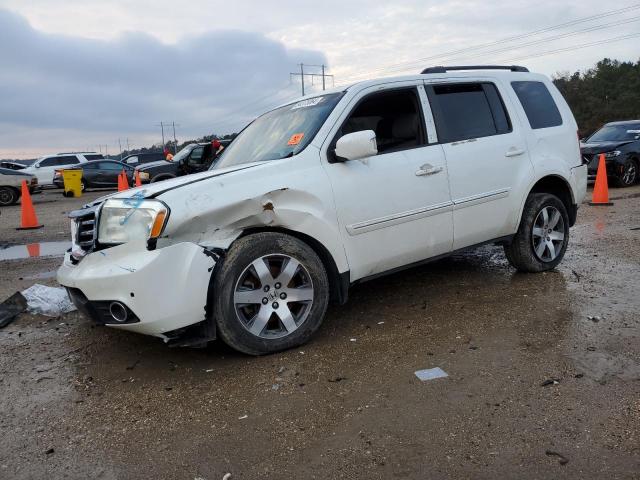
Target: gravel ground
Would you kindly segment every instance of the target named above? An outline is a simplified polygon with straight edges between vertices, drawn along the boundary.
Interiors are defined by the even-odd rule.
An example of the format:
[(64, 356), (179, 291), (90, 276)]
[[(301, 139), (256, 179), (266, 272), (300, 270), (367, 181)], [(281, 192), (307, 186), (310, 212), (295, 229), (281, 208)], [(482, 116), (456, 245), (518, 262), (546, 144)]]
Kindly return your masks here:
[[(305, 347), (258, 359), (240, 355), (216, 342), (206, 349), (169, 349), (159, 340), (94, 326), (77, 312), (53, 319), (25, 314), (0, 332), (0, 478), (221, 479), (227, 472), (234, 478), (520, 478), (640, 478), (640, 322), (638, 317), (640, 273), (640, 187), (611, 191), (614, 207), (582, 206), (565, 260), (556, 271), (538, 275), (517, 274), (508, 266), (500, 248), (490, 246), (354, 287), (348, 305), (332, 307), (318, 334)], [(68, 220), (62, 214), (103, 193), (91, 193), (80, 199), (66, 199), (54, 191), (33, 198), (44, 229), (32, 232), (15, 232), (19, 208), (3, 208), (0, 218), (0, 243), (27, 243), (68, 239)], [(58, 266), (60, 258), (35, 258), (0, 262), (0, 299), (36, 282), (55, 286), (55, 279), (45, 277)], [(422, 383), (413, 375), (417, 369), (440, 367), (450, 376)]]

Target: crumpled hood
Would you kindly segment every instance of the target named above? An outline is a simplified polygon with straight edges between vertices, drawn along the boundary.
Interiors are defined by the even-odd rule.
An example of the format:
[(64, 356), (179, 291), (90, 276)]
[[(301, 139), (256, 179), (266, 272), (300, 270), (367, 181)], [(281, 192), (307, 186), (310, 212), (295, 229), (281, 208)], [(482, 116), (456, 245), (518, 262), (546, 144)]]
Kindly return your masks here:
[(188, 175), (153, 183), (148, 184), (135, 188), (120, 192), (116, 192), (99, 198), (85, 206), (94, 206), (102, 203), (109, 198), (130, 198), (135, 195), (141, 195), (145, 198), (156, 198), (166, 192), (175, 190), (185, 186), (222, 176), (236, 173), (238, 175), (242, 171), (251, 169), (267, 162), (253, 162), (220, 169), (216, 169), (195, 174)]
[(586, 143), (581, 144), (581, 154), (594, 154), (603, 153), (614, 150), (627, 144), (632, 143), (632, 141), (619, 141), (615, 142), (608, 142)]

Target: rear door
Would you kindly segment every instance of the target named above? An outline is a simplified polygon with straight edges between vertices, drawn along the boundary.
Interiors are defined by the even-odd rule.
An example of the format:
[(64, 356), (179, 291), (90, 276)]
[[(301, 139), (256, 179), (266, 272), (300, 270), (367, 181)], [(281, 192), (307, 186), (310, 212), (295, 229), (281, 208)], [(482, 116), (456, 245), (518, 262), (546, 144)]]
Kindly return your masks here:
[(96, 170), (97, 174), (97, 179), (96, 184), (102, 186), (106, 187), (110, 187), (117, 186), (117, 182), (118, 176), (123, 170), (123, 166), (117, 162), (109, 161), (100, 161), (99, 164), (98, 170)]
[(439, 139), (446, 155), (453, 204), (454, 250), (515, 233), (517, 220), (513, 213), (519, 209), (519, 200), (513, 191), (532, 177), (532, 166), (528, 153), (526, 141), (516, 116), (510, 115), (498, 85), (491, 81), (467, 81), (458, 83), (446, 83), (428, 82), (426, 87), (433, 112)]

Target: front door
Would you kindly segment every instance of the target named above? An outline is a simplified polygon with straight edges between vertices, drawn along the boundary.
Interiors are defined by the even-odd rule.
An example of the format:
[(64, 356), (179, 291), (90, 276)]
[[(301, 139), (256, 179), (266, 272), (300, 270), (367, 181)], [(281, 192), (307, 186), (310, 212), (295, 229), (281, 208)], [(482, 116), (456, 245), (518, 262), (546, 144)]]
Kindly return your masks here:
[(338, 217), (349, 261), (352, 281), (396, 268), (450, 251), (452, 244), (452, 209), (448, 185), (446, 160), (441, 146), (434, 143), (433, 130), (429, 136), (423, 114), (423, 107), (429, 109), (424, 90), (413, 85), (402, 88), (385, 88), (366, 91), (354, 99), (335, 136), (332, 145), (343, 135), (356, 131), (374, 130), (379, 153), (366, 159), (324, 164), (333, 187)]
[(445, 152), (451, 188), (451, 197), (454, 204), (454, 249), (470, 246), (514, 233), (516, 221), (514, 214), (520, 201), (518, 195), (514, 190), (524, 179), (532, 176), (532, 167), (526, 146), (526, 142), (516, 118), (511, 119), (497, 87), (493, 82), (464, 82), (466, 83), (425, 84), (433, 112), (439, 139)]

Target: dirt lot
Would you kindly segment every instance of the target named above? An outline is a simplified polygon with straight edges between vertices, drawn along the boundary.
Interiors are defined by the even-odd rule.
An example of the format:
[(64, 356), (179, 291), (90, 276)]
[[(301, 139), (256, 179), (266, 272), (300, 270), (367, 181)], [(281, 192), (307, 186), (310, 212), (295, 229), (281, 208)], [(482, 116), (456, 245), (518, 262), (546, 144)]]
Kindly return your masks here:
[[(93, 326), (76, 312), (56, 319), (24, 314), (0, 332), (0, 478), (219, 479), (231, 472), (232, 479), (283, 478), (640, 478), (640, 247), (640, 187), (611, 191), (615, 207), (582, 206), (566, 258), (556, 272), (534, 275), (517, 274), (508, 266), (499, 247), (484, 248), (357, 286), (347, 306), (333, 306), (317, 336), (306, 347), (263, 358), (242, 357), (217, 343), (203, 350), (169, 349), (158, 340)], [(15, 231), (19, 208), (3, 208), (0, 218), (0, 242), (20, 243), (68, 239), (66, 212), (100, 194), (88, 194), (81, 202), (50, 193), (34, 197), (44, 229), (29, 233)], [(56, 285), (47, 275), (60, 262), (58, 258), (0, 261), (0, 299), (35, 282)], [(450, 377), (421, 383), (413, 371), (440, 366)]]

